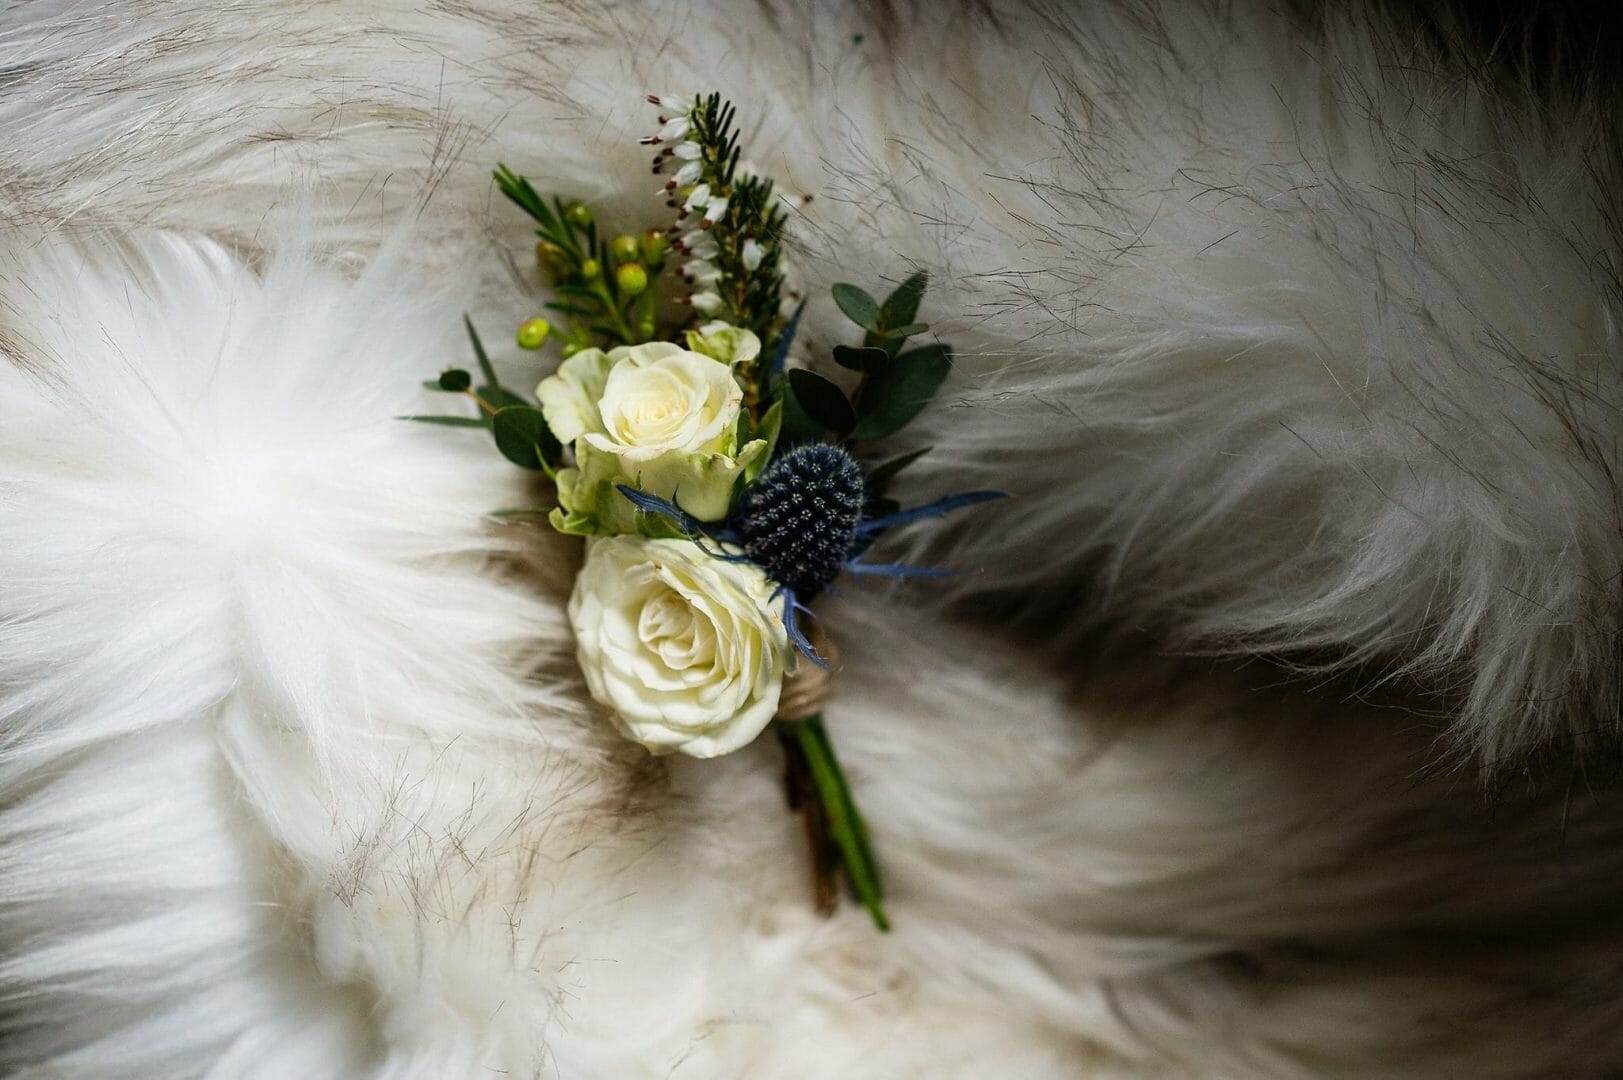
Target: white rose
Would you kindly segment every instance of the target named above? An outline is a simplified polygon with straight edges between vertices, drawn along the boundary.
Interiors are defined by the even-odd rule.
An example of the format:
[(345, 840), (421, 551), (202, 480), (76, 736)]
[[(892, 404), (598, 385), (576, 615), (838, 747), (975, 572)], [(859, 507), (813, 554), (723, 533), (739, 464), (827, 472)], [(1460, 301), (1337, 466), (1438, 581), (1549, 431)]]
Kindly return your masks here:
[[(743, 396), (730, 364), (668, 342), (654, 342), (610, 351), (584, 350), (567, 359), (556, 374), (542, 381), (536, 392), (550, 428), (562, 443), (574, 443), (580, 476), (566, 478), (572, 501), (565, 509), (621, 532), (630, 504), (621, 507), (611, 485), (620, 478), (650, 494), (671, 500), (700, 521), (725, 519), (737, 477), (765, 458), (769, 442), (758, 438), (739, 448), (737, 431)], [(726, 346), (749, 356), (748, 343), (729, 338)]]
[(579, 660), (593, 698), (614, 711), (614, 723), (622, 734), (658, 755), (678, 751), (701, 759), (735, 751), (753, 740), (774, 716), (791, 654), (782, 615), (775, 610), (774, 587), (759, 567), (717, 559), (687, 540), (617, 536), (592, 540), (567, 608), (577, 640)]

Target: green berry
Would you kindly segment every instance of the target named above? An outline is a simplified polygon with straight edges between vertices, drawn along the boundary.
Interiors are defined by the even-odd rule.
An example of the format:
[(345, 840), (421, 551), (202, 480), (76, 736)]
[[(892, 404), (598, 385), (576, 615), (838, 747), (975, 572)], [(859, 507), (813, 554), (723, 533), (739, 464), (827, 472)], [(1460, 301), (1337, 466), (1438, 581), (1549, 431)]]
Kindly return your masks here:
[(584, 280), (589, 282), (597, 280), (601, 275), (601, 267), (599, 263), (596, 259), (587, 259), (581, 265), (580, 272), (581, 276)]
[(645, 269), (640, 263), (630, 262), (619, 267), (616, 273), (616, 282), (621, 293), (628, 296), (636, 296), (645, 291), (648, 285), (648, 275)]
[(548, 278), (556, 279), (561, 268), (564, 264), (564, 253), (562, 249), (550, 242), (543, 240), (536, 245), (536, 256), (538, 264)]
[(546, 319), (537, 317), (529, 320), (521, 325), (517, 332), (517, 344), (522, 348), (528, 350), (539, 349), (546, 339), (551, 329), (550, 324)]
[(657, 229), (650, 229), (643, 234), (640, 245), (642, 261), (650, 265), (658, 265), (668, 249), (669, 241), (665, 231)]
[(589, 210), (583, 203), (573, 202), (566, 207), (565, 216), (569, 223), (579, 229), (584, 230), (591, 227), (593, 219)]
[(639, 243), (637, 237), (627, 234), (622, 234), (614, 238), (610, 246), (611, 254), (616, 264), (628, 263), (637, 259), (639, 252)]

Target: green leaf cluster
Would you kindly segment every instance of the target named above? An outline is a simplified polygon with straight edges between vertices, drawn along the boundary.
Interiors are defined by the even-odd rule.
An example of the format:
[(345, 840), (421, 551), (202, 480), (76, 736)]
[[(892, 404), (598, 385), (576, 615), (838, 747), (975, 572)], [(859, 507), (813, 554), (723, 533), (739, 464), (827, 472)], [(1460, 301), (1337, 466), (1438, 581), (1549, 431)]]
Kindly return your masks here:
[(490, 430), (497, 449), (507, 460), (521, 467), (554, 475), (563, 456), (563, 448), (549, 428), (541, 411), (521, 396), (501, 386), (490, 358), (471, 320), (464, 315), (464, 323), (484, 382), (474, 390), (472, 373), (460, 368), (449, 368), (436, 379), (423, 384), (428, 388), (448, 393), (464, 394), (479, 406), (478, 416), (438, 415), (408, 415), (399, 419), (453, 427), (481, 427)]
[(837, 345), (832, 352), (836, 364), (861, 376), (849, 398), (832, 380), (805, 370), (792, 371), (780, 385), (784, 403), (784, 429), (788, 443), (827, 436), (863, 441), (878, 440), (895, 434), (915, 418), (932, 399), (952, 369), (951, 347), (938, 342), (906, 350), (906, 340), (928, 330), (928, 325), (915, 321), (929, 278), (922, 271), (905, 280), (882, 303), (857, 286), (843, 282), (832, 286), (835, 305), (865, 333), (862, 346)]
[[(568, 328), (562, 341), (565, 356), (600, 341), (608, 346), (637, 344), (655, 337), (655, 291), (645, 284), (663, 270), (666, 260), (664, 239), (636, 244), (612, 243), (600, 237), (595, 219), (581, 202), (564, 203), (556, 194), (548, 204), (527, 180), (502, 164), (493, 173), (498, 189), (537, 223), (537, 262), (558, 298), (544, 306), (566, 317)], [(626, 276), (621, 271), (639, 267), (644, 274)], [(641, 280), (642, 287), (627, 288)]]

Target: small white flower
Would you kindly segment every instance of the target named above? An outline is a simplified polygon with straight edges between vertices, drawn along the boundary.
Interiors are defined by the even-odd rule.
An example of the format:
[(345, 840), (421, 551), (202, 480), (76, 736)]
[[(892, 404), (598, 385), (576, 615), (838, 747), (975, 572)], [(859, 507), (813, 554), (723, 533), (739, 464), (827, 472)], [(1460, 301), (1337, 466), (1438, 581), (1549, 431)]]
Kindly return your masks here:
[(691, 107), (693, 98), (667, 94), (648, 94), (645, 100), (668, 112), (685, 114)]
[(661, 141), (670, 141), (683, 138), (691, 128), (691, 122), (686, 115), (680, 115), (670, 120), (663, 125), (655, 135)]
[(720, 219), (725, 215), (728, 204), (728, 199), (724, 197), (707, 200), (703, 221), (706, 225), (711, 224)]
[(702, 176), (702, 164), (697, 161), (688, 161), (681, 166), (674, 175), (669, 186), (676, 188), (682, 188), (694, 183)]
[(685, 161), (692, 161), (701, 157), (702, 151), (700, 144), (690, 141), (682, 141), (670, 148), (670, 152), (679, 159)]
[(706, 236), (700, 236), (691, 243), (684, 241), (684, 252), (692, 259), (704, 261), (710, 261), (715, 259), (719, 253), (719, 248), (713, 238)]
[(689, 195), (683, 207), (684, 211), (690, 212), (705, 207), (710, 198), (711, 189), (708, 184), (699, 184)]
[(741, 255), (743, 264), (747, 270), (752, 272), (758, 268), (764, 256), (764, 248), (752, 238), (746, 240), (743, 246)]
[(706, 315), (713, 315), (721, 309), (722, 301), (718, 294), (708, 291), (693, 294), (688, 301), (694, 309)]
[(682, 271), (683, 277), (690, 283), (701, 289), (707, 289), (719, 282), (722, 276), (720, 270), (711, 263), (701, 260), (694, 260), (686, 265)]
[(678, 752), (699, 758), (713, 758), (744, 747), (766, 727), (778, 708), (784, 675), (792, 658), (782, 617), (775, 607), (773, 584), (757, 566), (714, 558), (687, 540), (619, 536), (592, 540), (569, 603), (568, 614), (576, 637), (579, 660), (592, 698), (613, 710), (613, 722), (621, 734), (657, 755)]

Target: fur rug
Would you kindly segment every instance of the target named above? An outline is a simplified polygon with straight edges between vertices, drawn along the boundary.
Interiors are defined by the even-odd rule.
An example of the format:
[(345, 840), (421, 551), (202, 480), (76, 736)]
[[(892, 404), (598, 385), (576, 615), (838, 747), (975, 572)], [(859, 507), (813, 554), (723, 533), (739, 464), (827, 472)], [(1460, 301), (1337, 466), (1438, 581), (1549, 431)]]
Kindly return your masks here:
[[(0, 9), (0, 1072), (17, 1078), (934, 1077), (1604, 1077), (1623, 1072), (1623, 804), (1615, 776), (1623, 607), (1621, 188), (1615, 86), (1516, 58), (1516, 26), (1486, 52), (1468, 22), (1380, 7), (1124, 0), (1095, 4), (549, 3), (46, 1)], [(473, 433), (399, 423), (426, 403), (420, 380), (464, 357), (463, 310), (494, 340), (540, 307), (525, 224), (488, 183), (496, 160), (635, 226), (662, 220), (638, 138), (653, 120), (641, 94), (711, 88), (736, 99), (759, 167), (812, 198), (797, 221), (796, 287), (934, 274), (927, 312), (961, 361), (916, 445), (934, 444), (908, 494), (995, 485), (1018, 498), (892, 550), (976, 571), (948, 584), (851, 591), (825, 611), (849, 662), (829, 718), (874, 831), (897, 929), (881, 937), (857, 909), (818, 919), (770, 739), (719, 762), (655, 759), (617, 738), (583, 693), (562, 606), (580, 553), (568, 539), (484, 516), (537, 495)], [(808, 358), (840, 333), (828, 303), (808, 308)], [(496, 362), (520, 386), (546, 368), (508, 349)]]

